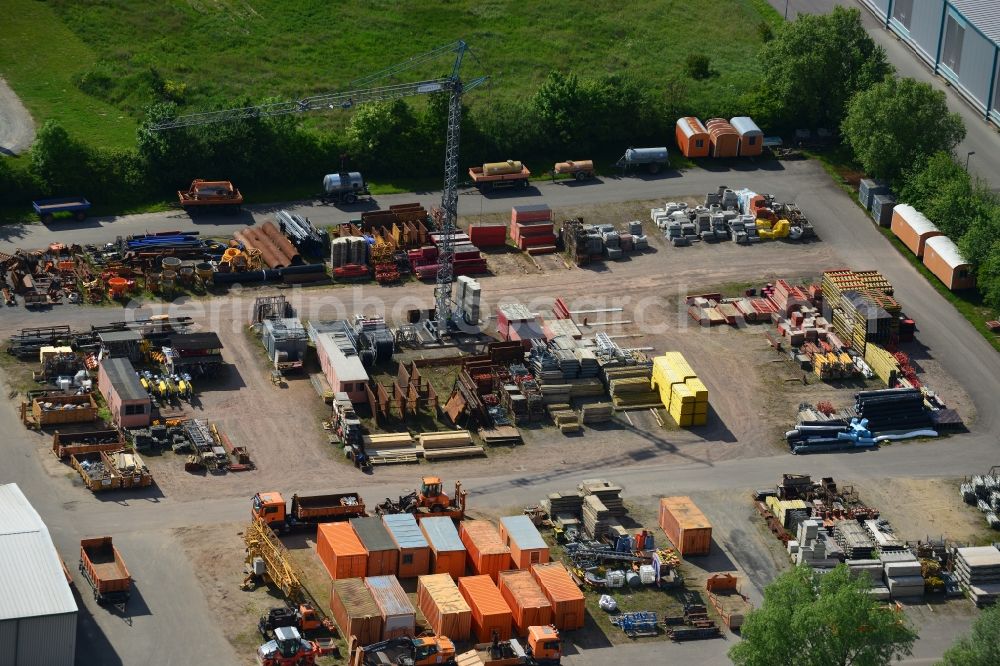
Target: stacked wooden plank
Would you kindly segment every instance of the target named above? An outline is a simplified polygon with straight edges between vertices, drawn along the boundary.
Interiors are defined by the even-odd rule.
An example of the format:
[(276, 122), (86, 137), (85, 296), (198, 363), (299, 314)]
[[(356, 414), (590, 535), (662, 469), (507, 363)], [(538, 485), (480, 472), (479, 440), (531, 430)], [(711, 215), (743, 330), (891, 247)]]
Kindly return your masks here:
[(419, 451), (415, 442), (409, 432), (401, 433), (388, 433), (365, 435), (363, 439), (366, 451), (371, 458), (373, 463), (379, 464), (402, 463), (409, 463), (416, 462)]
[(900, 305), (893, 297), (893, 287), (878, 271), (833, 270), (824, 272), (821, 287), (825, 308), (835, 331), (844, 343), (863, 353), (867, 342), (887, 342), (899, 334)]
[(895, 386), (896, 382), (900, 375), (901, 370), (900, 365), (895, 356), (876, 344), (872, 343), (865, 346), (864, 353), (864, 360), (874, 373), (878, 377), (890, 387)]
[(618, 517), (624, 516), (626, 512), (621, 495), (623, 491), (621, 487), (606, 480), (600, 479), (589, 479), (582, 482), (577, 488), (586, 496), (596, 496), (608, 510), (611, 516)]
[(581, 416), (583, 424), (603, 423), (612, 419), (614, 408), (611, 403), (592, 403), (581, 408)]
[(588, 535), (595, 539), (599, 539), (605, 532), (610, 525), (613, 517), (611, 513), (596, 495), (588, 495), (583, 498), (582, 518), (584, 530)]
[(620, 368), (605, 368), (608, 390), (614, 406), (617, 410), (644, 409), (659, 406), (659, 397), (649, 384), (651, 369), (647, 366), (627, 366)]
[(418, 436), (419, 445), (425, 459), (430, 460), (448, 459), (452, 458), (485, 455), (485, 449), (480, 445), (473, 443), (470, 432), (466, 430), (458, 431), (445, 431), (422, 433)]
[(542, 506), (550, 516), (554, 518), (559, 515), (579, 515), (582, 510), (583, 502), (583, 495), (580, 493), (557, 493), (551, 493), (541, 502)]
[(853, 560), (867, 560), (873, 557), (874, 545), (867, 531), (856, 520), (843, 520), (837, 522), (834, 527), (834, 538), (844, 551), (846, 558)]

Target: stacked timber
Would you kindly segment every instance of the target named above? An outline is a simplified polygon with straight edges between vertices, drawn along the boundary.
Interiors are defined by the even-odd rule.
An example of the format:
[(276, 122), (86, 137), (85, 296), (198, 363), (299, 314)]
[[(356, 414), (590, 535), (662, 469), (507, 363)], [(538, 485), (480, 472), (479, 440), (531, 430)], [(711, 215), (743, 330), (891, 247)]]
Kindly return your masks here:
[(868, 533), (861, 524), (853, 520), (843, 520), (837, 522), (834, 527), (834, 538), (844, 551), (846, 557), (852, 560), (867, 560), (873, 557), (875, 547)]
[(586, 405), (581, 408), (581, 416), (583, 424), (603, 423), (611, 420), (613, 414), (614, 408), (611, 403), (595, 403)]
[(549, 494), (546, 498), (541, 501), (542, 508), (554, 519), (558, 516), (579, 516), (582, 510), (583, 502), (583, 495), (580, 493), (560, 493), (557, 492)]
[[(608, 390), (614, 406), (617, 410), (646, 409), (659, 406), (659, 397), (656, 391), (651, 389), (648, 374), (645, 367), (639, 376), (629, 376), (623, 377), (616, 373), (609, 373), (608, 384)], [(629, 369), (630, 374), (638, 369)]]
[(678, 425), (683, 427), (705, 425), (707, 421), (708, 405), (708, 389), (696, 375), (682, 354), (678, 352), (668, 352), (654, 359), (650, 383), (651, 390), (658, 392), (658, 400)]
[(591, 479), (589, 480), (584, 480), (578, 487), (585, 497), (591, 495), (596, 496), (608, 510), (611, 516), (618, 517), (623, 517), (626, 512), (621, 496), (623, 489), (618, 485), (602, 479)]
[(421, 433), (418, 437), (419, 445), (423, 453), (424, 458), (428, 460), (435, 460), (486, 455), (483, 446), (473, 443), (471, 435), (466, 429), (458, 431), (442, 431), (426, 433)]
[(957, 548), (955, 552), (955, 572), (958, 582), (978, 607), (995, 603), (1000, 597), (1000, 549), (994, 546)]
[(901, 366), (895, 356), (876, 344), (872, 343), (865, 346), (864, 355), (865, 362), (880, 379), (889, 387), (894, 386), (901, 373)]
[(599, 539), (605, 533), (612, 523), (613, 515), (598, 497), (594, 495), (588, 495), (583, 498), (582, 516), (584, 532), (594, 539)]
[(365, 450), (374, 462), (385, 463), (415, 462), (419, 451), (415, 442), (410, 434), (406, 432), (400, 433), (388, 433), (364, 435), (363, 439)]
[(869, 519), (864, 521), (864, 527), (874, 543), (878, 553), (899, 552), (908, 550), (906, 545), (887, 530), (887, 526), (881, 521), (874, 519)]

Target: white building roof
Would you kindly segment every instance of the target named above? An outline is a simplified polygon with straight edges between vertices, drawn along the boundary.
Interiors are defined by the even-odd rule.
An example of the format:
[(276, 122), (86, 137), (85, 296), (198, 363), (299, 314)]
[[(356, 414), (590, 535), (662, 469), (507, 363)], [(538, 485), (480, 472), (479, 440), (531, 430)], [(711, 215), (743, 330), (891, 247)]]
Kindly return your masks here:
[(730, 124), (742, 135), (757, 135), (761, 136), (764, 134), (750, 117), (735, 117), (730, 120)]
[(323, 350), (335, 372), (337, 380), (341, 382), (367, 382), (369, 378), (368, 374), (359, 356), (355, 353), (350, 355), (346, 354), (338, 344), (335, 333), (318, 333), (316, 341), (317, 346), (322, 346)]
[(677, 125), (685, 136), (689, 138), (695, 134), (708, 134), (708, 130), (698, 118), (694, 117), (683, 117), (677, 120)]
[(947, 236), (942, 235), (929, 238), (925, 244), (925, 248), (933, 249), (936, 254), (941, 257), (946, 264), (953, 269), (965, 265), (970, 264), (962, 255), (956, 244)]
[(920, 235), (930, 231), (939, 231), (937, 227), (928, 218), (911, 206), (907, 204), (897, 204), (893, 210), (894, 214), (898, 214), (910, 227), (914, 232)]
[(64, 574), (62, 563), (44, 523), (16, 484), (0, 485), (0, 620), (71, 613), (76, 613), (78, 609)]

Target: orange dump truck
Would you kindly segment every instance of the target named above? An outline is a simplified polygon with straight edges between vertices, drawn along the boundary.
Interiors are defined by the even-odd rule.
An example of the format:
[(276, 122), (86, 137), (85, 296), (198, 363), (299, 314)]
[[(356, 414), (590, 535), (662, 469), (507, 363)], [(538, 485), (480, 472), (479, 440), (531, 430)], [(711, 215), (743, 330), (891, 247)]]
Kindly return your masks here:
[(486, 163), (479, 167), (470, 167), (469, 173), (474, 185), (482, 191), (505, 188), (526, 188), (531, 174), (530, 170), (519, 161), (513, 160), (508, 160), (504, 162)]
[(81, 550), (79, 568), (81, 572), (93, 588), (94, 597), (98, 604), (110, 603), (124, 608), (130, 596), (132, 585), (132, 579), (119, 552), (112, 542), (111, 536), (81, 540)]
[(243, 203), (243, 196), (231, 181), (209, 181), (201, 179), (195, 179), (188, 190), (177, 192), (181, 206), (190, 213), (201, 211), (229, 212), (234, 213), (239, 211)]

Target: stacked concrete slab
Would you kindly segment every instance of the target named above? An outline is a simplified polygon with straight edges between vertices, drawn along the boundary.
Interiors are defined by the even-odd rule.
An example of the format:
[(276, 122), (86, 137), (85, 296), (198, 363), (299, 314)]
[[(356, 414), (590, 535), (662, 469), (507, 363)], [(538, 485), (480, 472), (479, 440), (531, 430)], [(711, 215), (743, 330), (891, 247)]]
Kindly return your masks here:
[(960, 548), (956, 549), (955, 574), (959, 583), (973, 601), (979, 606), (994, 604), (1000, 597), (1000, 550), (995, 546), (983, 546)]
[(921, 574), (921, 565), (917, 560), (908, 562), (883, 562), (885, 582), (893, 599), (920, 597), (924, 596), (924, 580)]

